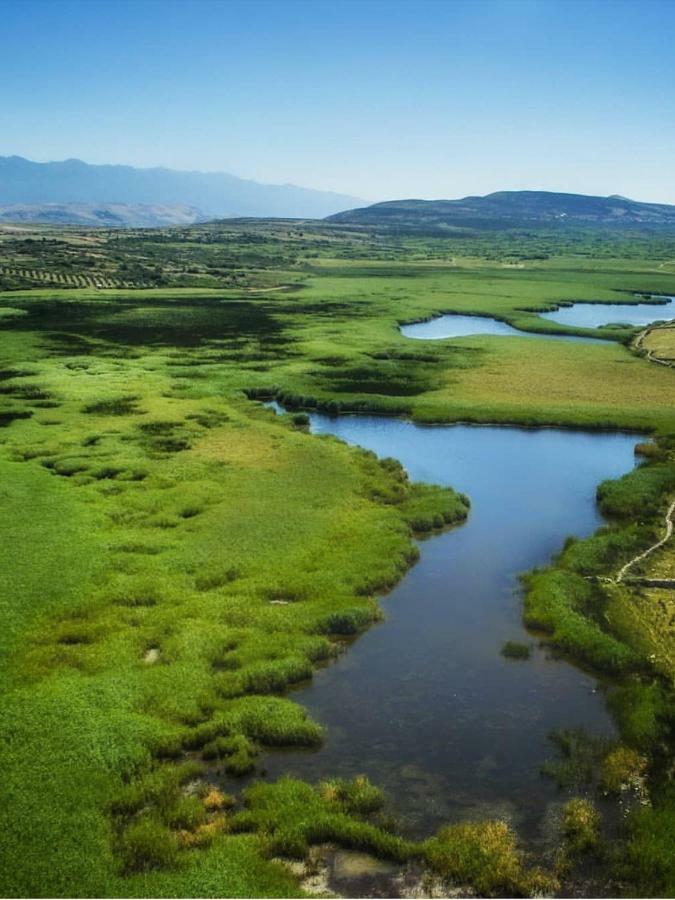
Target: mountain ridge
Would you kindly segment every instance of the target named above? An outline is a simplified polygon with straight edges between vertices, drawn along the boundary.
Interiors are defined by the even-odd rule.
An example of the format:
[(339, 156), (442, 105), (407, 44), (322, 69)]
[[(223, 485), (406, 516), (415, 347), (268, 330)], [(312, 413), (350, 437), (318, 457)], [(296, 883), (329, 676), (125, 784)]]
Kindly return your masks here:
[(333, 192), (319, 191), (290, 184), (271, 185), (245, 179), (226, 173), (173, 170), (164, 167), (144, 168), (113, 164), (90, 164), (75, 158), (59, 161), (38, 163), (17, 155), (0, 157), (0, 206), (40, 206), (48, 204), (179, 206), (195, 208), (201, 218), (252, 216), (259, 217), (320, 218), (364, 202), (357, 198)]

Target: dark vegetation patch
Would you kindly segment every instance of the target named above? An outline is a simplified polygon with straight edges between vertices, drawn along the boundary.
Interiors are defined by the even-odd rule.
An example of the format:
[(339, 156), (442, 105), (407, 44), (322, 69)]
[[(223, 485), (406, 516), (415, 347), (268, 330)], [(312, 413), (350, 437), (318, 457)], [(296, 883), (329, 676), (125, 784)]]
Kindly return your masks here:
[(504, 643), (501, 649), (502, 656), (510, 659), (523, 660), (528, 659), (531, 654), (531, 649), (529, 645), (521, 642), (510, 640)]
[(553, 779), (560, 788), (582, 791), (599, 785), (601, 777), (601, 763), (616, 742), (604, 738), (600, 738), (590, 734), (582, 728), (576, 729), (564, 729), (553, 732), (549, 739), (558, 752), (558, 757), (545, 763), (542, 767), (542, 773)]
[(30, 377), (36, 374), (34, 371), (28, 370), (21, 370), (9, 368), (7, 369), (0, 369), (0, 381), (4, 381), (20, 377)]
[(122, 397), (111, 398), (98, 401), (85, 405), (82, 410), (84, 413), (89, 414), (107, 416), (124, 416), (134, 414), (138, 411), (139, 396), (120, 396)]
[(97, 340), (128, 347), (161, 345), (183, 347), (192, 347), (213, 339), (234, 338), (281, 339), (282, 328), (271, 307), (264, 303), (196, 296), (179, 302), (155, 297), (125, 300), (108, 298), (98, 300), (34, 299), (19, 306), (25, 310), (26, 315), (9, 320), (2, 325), (7, 329), (41, 333), (57, 344), (62, 345), (62, 351), (74, 355), (93, 351), (90, 341)]
[(0, 384), (0, 395), (9, 396), (17, 399), (42, 401), (51, 399), (52, 395), (49, 391), (36, 384), (31, 384), (21, 383), (19, 384)]
[[(395, 396), (412, 396), (420, 394), (432, 387), (432, 382), (429, 376), (415, 368), (390, 365), (371, 367), (362, 365), (343, 368), (328, 380), (324, 380), (324, 390), (340, 393), (368, 393)], [(322, 376), (320, 371), (312, 374)]]
[(0, 427), (8, 427), (13, 421), (32, 418), (33, 412), (29, 410), (21, 410), (17, 409), (15, 410), (4, 410), (0, 411)]
[(194, 435), (194, 431), (189, 430), (182, 421), (167, 421), (156, 420), (148, 422), (144, 422), (137, 426), (140, 436), (140, 443), (150, 454), (161, 455), (168, 455), (191, 449), (191, 439)]

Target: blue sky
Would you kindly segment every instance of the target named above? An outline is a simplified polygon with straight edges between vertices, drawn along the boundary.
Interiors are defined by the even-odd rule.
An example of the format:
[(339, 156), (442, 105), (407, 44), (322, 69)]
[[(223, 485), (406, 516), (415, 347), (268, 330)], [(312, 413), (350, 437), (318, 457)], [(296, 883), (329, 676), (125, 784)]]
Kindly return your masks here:
[(372, 200), (400, 197), (454, 197), (503, 189), (541, 189), (622, 194), (644, 200), (675, 202), (675, 0), (310, 0), (184, 0), (0, 0), (0, 155), (18, 154), (41, 161), (77, 157), (87, 161), (224, 171), (266, 182), (288, 182), (349, 193)]

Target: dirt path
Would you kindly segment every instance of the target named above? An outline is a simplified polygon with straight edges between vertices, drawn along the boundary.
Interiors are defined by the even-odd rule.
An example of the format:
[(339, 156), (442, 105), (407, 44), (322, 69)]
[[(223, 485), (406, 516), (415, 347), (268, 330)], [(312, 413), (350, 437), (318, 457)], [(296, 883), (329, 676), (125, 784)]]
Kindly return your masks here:
[[(650, 332), (666, 328), (674, 328), (672, 324), (664, 326), (649, 326), (638, 334), (635, 339), (634, 346), (637, 349), (644, 349), (643, 342)], [(674, 360), (661, 358), (655, 355), (653, 350), (646, 350), (646, 360), (671, 368), (675, 366)]]
[(286, 292), (301, 286), (297, 284), (283, 284), (278, 286), (263, 288), (245, 288), (244, 290), (248, 293), (267, 293), (281, 291)]
[(632, 566), (645, 558), (653, 552), (665, 544), (672, 536), (674, 527), (673, 518), (675, 514), (675, 500), (673, 500), (667, 511), (665, 519), (665, 524), (666, 528), (664, 537), (646, 550), (629, 561), (620, 569), (615, 579), (615, 583), (620, 583)]

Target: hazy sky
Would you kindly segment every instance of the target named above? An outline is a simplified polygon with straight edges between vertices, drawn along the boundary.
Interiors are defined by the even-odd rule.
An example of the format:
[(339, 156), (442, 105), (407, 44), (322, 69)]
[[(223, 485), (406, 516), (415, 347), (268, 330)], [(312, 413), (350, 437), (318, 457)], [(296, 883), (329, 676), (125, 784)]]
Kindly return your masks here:
[(0, 155), (18, 154), (41, 161), (78, 157), (87, 161), (224, 171), (266, 182), (288, 182), (349, 193), (372, 200), (400, 197), (454, 197), (503, 189), (549, 189), (601, 194), (618, 193), (644, 200), (675, 202), (675, 0), (259, 0), (85, 0), (0, 0)]

